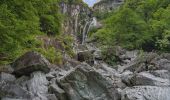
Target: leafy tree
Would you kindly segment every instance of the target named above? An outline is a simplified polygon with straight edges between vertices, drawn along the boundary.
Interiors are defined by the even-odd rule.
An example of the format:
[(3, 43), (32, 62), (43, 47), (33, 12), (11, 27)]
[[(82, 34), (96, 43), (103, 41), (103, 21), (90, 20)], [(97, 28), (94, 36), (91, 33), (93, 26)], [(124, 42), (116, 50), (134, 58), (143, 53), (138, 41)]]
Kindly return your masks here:
[(108, 16), (103, 17), (103, 14), (96, 14), (96, 17), (100, 19), (103, 23), (103, 28), (99, 29), (98, 31), (93, 33), (91, 36), (91, 38), (97, 39), (97, 43), (102, 47), (104, 48), (103, 50), (104, 60), (110, 64), (114, 64), (114, 63), (117, 59), (115, 58), (114, 53), (109, 52), (111, 51), (114, 52), (114, 47), (116, 46), (120, 46), (124, 48), (132, 50), (137, 49), (141, 49), (145, 51), (157, 51), (170, 52), (170, 4), (170, 0), (126, 0), (124, 4), (117, 10), (112, 12), (112, 13), (107, 14)]
[(25, 51), (34, 49), (35, 48), (39, 48), (41, 43), (35, 38), (39, 35), (48, 34), (55, 36), (60, 34), (61, 19), (61, 15), (59, 12), (58, 4), (58, 0), (1, 0), (0, 3), (0, 57), (0, 63), (4, 63), (9, 62), (13, 60), (17, 57), (24, 53)]
[(101, 41), (103, 44), (108, 45), (114, 46), (115, 45), (119, 45), (127, 49), (142, 49), (146, 51), (159, 50), (168, 50), (167, 48), (169, 45), (169, 31), (168, 33), (170, 26), (170, 16), (168, 12), (169, 12), (170, 6), (169, 8), (170, 1), (168, 0), (126, 0), (123, 6), (119, 9), (113, 13), (105, 19), (104, 20), (104, 27), (96, 32), (96, 33), (92, 35), (93, 37), (98, 38), (98, 41)]

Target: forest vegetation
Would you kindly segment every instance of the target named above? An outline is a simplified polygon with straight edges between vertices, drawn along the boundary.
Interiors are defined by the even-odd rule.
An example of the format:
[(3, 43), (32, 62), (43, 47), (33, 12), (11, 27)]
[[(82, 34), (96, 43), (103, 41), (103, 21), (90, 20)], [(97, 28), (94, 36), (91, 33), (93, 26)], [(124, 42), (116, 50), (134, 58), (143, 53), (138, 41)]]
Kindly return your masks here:
[[(52, 38), (56, 39), (61, 42), (61, 44), (65, 50), (66, 49), (71, 54), (73, 54), (71, 50), (70, 49), (70, 44), (72, 40), (71, 36), (63, 34), (62, 33), (61, 35), (62, 31), (61, 25), (63, 21), (65, 16), (60, 13), (58, 4), (63, 1), (63, 0), (2, 0), (0, 2), (0, 64), (5, 64), (10, 62), (26, 52), (32, 50), (40, 52), (48, 58), (51, 62), (55, 62), (57, 59), (57, 63), (61, 62), (61, 50), (56, 51), (54, 47), (52, 46), (47, 47), (49, 48), (44, 48), (44, 42), (40, 38), (44, 37), (47, 38)], [(64, 0), (65, 1), (63, 2), (72, 3), (81, 3), (84, 5), (86, 4), (81, 1), (83, 0)], [(62, 42), (68, 42), (67, 46)]]
[(135, 50), (135, 49), (143, 51), (152, 52), (150, 51), (163, 52), (170, 52), (170, 1), (168, 0), (126, 0), (124, 4), (122, 6), (115, 10), (109, 12), (105, 11), (102, 13), (98, 12), (94, 12), (94, 16), (95, 16), (102, 22), (103, 26), (101, 29), (93, 29), (90, 34), (90, 37), (95, 40), (100, 47), (102, 47), (105, 61), (111, 64), (115, 64), (116, 60), (117, 60), (114, 55), (115, 55), (114, 49), (115, 51), (115, 46), (120, 46), (128, 50)]

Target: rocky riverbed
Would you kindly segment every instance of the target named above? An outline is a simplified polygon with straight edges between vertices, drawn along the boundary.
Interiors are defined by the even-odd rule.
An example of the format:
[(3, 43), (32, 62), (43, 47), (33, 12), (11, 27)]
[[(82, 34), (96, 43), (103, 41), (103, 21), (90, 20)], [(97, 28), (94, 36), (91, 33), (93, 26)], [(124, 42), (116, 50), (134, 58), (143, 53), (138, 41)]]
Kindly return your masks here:
[(111, 66), (108, 65), (99, 58), (101, 58), (100, 51), (91, 50), (87, 49), (88, 50), (81, 51), (79, 55), (79, 61), (74, 61), (77, 63), (68, 62), (61, 67), (56, 66), (49, 63), (49, 61), (40, 54), (36, 52), (28, 52), (19, 58), (10, 65), (8, 65), (6, 70), (2, 70), (0, 76), (0, 94), (1, 100), (170, 100), (169, 94), (170, 92), (170, 54), (166, 53), (162, 54), (152, 53), (154, 52), (145, 53), (141, 56), (138, 51), (132, 51), (120, 50), (116, 53), (118, 57), (122, 60), (119, 65)]

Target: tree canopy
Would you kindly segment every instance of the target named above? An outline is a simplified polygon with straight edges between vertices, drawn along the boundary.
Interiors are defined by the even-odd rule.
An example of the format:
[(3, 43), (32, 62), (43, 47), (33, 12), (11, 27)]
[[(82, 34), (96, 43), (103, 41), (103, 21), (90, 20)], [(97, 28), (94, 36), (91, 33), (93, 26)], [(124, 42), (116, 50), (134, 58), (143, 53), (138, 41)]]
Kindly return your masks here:
[(37, 35), (45, 34), (52, 35), (58, 35), (60, 34), (61, 20), (60, 15), (57, 4), (59, 2), (56, 0), (1, 0), (0, 3), (0, 57), (1, 61), (8, 61), (12, 60), (21, 54), (24, 50), (38, 47), (39, 43), (36, 38)]
[(170, 50), (170, 12), (170, 1), (168, 0), (126, 0), (124, 4), (118, 10), (113, 12), (105, 19), (103, 19), (104, 25), (104, 27), (96, 32), (93, 36), (94, 37), (98, 39), (98, 42), (104, 45), (111, 46), (118, 45), (123, 47), (127, 49), (142, 49), (146, 51), (150, 51), (154, 50), (165, 51), (169, 52)]

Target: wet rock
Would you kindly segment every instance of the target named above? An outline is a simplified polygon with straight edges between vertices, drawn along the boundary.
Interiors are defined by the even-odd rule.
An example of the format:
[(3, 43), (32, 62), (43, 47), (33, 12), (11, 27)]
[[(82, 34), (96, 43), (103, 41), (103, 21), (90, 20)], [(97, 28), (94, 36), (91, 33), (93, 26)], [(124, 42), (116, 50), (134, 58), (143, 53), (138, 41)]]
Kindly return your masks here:
[(117, 100), (119, 97), (117, 90), (114, 87), (111, 82), (108, 81), (104, 78), (92, 68), (88, 65), (86, 64), (82, 64), (78, 66), (72, 71), (59, 80), (59, 83), (61, 86), (65, 91), (67, 95), (70, 100), (105, 100)]
[(140, 72), (142, 73), (137, 73), (136, 76), (135, 74), (133, 78), (132, 76), (131, 82), (133, 85), (134, 86), (140, 85), (144, 85), (159, 86), (170, 86), (170, 80), (169, 79), (165, 79), (158, 77), (155, 76), (147, 72)]
[(164, 87), (148, 86), (137, 86), (135, 87), (127, 88), (123, 90), (122, 95), (122, 96), (121, 100), (170, 100), (170, 95), (169, 97), (170, 92), (170, 88), (168, 87)]
[(50, 71), (49, 64), (50, 66), (50, 64), (47, 59), (46, 59), (40, 54), (36, 52), (32, 51), (33, 52), (28, 52), (26, 53), (15, 61), (12, 65), (13, 69), (14, 67), (14, 71), (13, 73), (18, 76), (24, 75), (28, 75), (32, 73), (33, 72), (37, 71), (41, 71), (46, 73)]

